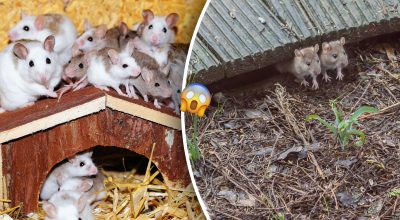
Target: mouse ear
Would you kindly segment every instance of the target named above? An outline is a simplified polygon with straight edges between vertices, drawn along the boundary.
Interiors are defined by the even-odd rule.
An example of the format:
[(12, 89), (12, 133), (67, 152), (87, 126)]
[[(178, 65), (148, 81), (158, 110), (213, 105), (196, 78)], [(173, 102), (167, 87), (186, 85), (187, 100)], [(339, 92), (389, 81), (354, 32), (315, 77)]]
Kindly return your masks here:
[(75, 154), (74, 156), (68, 158), (68, 161), (73, 164), (76, 163), (77, 159)]
[(55, 41), (55, 37), (51, 35), (49, 36), (45, 39), (45, 40), (43, 44), (44, 49), (50, 52), (53, 52), (54, 50)]
[(129, 55), (132, 55), (134, 51), (135, 47), (134, 43), (134, 39), (130, 39), (127, 44), (125, 49)]
[(85, 197), (85, 195), (81, 195), (79, 199), (76, 203), (77, 209), (78, 207), (78, 212), (81, 213), (83, 211), (85, 207), (88, 202)]
[(154, 75), (153, 77), (153, 72), (146, 68), (143, 68), (141, 72), (141, 74), (143, 78), (147, 83), (153, 81)]
[(94, 34), (96, 38), (100, 39), (105, 37), (107, 30), (107, 26), (104, 24), (101, 25), (96, 28), (96, 29)]
[(118, 52), (114, 49), (109, 49), (107, 52), (108, 55), (113, 65), (117, 65), (119, 63), (119, 59)]
[(86, 17), (84, 20), (84, 30), (87, 31), (92, 28), (91, 24), (90, 23)]
[(322, 45), (323, 52), (324, 51), (330, 51), (332, 49), (330, 44), (326, 42), (325, 41)]
[(172, 30), (175, 34), (175, 36), (178, 32), (178, 27), (176, 26), (175, 25), (172, 29)]
[(90, 190), (92, 188), (93, 184), (93, 180), (89, 179), (84, 179), (86, 180), (82, 180), (82, 181), (79, 188), (80, 192), (86, 192)]
[(27, 11), (21, 11), (20, 18), (21, 20), (29, 16), (26, 12)]
[(345, 43), (345, 38), (343, 37), (341, 37), (340, 40), (341, 45), (343, 46)]
[(295, 49), (294, 54), (295, 52), (295, 56), (299, 57), (303, 57), (304, 56), (302, 52), (300, 51), (302, 50)]
[(48, 217), (52, 218), (56, 218), (57, 216), (57, 209), (55, 205), (50, 202), (46, 201), (43, 201), (42, 203), (42, 207)]
[(82, 54), (82, 51), (80, 50), (78, 45), (76, 44), (75, 43), (72, 47), (72, 56), (74, 57)]
[(317, 44), (315, 44), (314, 48), (313, 48), (315, 53), (317, 53), (319, 50), (319, 45)]
[(143, 10), (142, 15), (146, 24), (150, 23), (154, 18), (154, 14), (153, 13), (150, 9), (145, 9), (147, 10)]
[(24, 45), (20, 43), (17, 43), (14, 45), (13, 52), (17, 58), (18, 57), (20, 59), (25, 60), (27, 56), (29, 51), (28, 50)]
[(145, 27), (145, 25), (146, 24), (142, 23), (137, 26), (137, 30), (136, 30), (139, 36), (141, 36)]
[(120, 22), (119, 29), (123, 36), (126, 36), (128, 33), (129, 29), (126, 23), (124, 22)]
[(36, 17), (34, 24), (36, 29), (38, 30), (42, 30), (44, 28), (46, 21), (45, 22), (45, 17), (41, 15), (40, 15)]
[(166, 18), (166, 22), (169, 27), (172, 28), (175, 26), (176, 26), (177, 23), (179, 19), (179, 15), (176, 13), (173, 13), (169, 14)]
[(89, 151), (83, 154), (83, 155), (90, 158), (91, 156), (92, 158), (93, 152), (94, 151)]

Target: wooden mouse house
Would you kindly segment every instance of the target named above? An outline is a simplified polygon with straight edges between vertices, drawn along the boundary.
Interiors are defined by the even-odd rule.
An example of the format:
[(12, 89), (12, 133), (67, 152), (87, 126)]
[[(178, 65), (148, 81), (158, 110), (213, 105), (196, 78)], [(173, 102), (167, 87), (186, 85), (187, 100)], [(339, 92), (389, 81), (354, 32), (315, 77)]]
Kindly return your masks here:
[(1, 146), (0, 157), (0, 198), (6, 198), (12, 201), (12, 206), (23, 203), (23, 213), (29, 213), (37, 210), (40, 189), (50, 170), (61, 161), (80, 152), (99, 146), (107, 147), (111, 146), (126, 149), (149, 158), (151, 153), (153, 144), (155, 145), (152, 161), (160, 171), (167, 186), (187, 186), (190, 182), (184, 153), (180, 122), (180, 118), (167, 108), (157, 109), (150, 102), (146, 103), (142, 100), (134, 100), (122, 97), (112, 92), (106, 92), (90, 87), (76, 92), (65, 94), (59, 101), (55, 99), (46, 99), (39, 101), (34, 106), (0, 114), (0, 142)]

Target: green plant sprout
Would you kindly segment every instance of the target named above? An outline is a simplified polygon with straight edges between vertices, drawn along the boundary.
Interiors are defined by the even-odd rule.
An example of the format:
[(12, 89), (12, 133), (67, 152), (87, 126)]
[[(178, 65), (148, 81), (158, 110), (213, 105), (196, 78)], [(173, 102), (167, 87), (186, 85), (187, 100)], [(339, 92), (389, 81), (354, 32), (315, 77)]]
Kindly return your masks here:
[(389, 193), (390, 196), (395, 197), (399, 197), (400, 195), (400, 188), (395, 188), (397, 189), (394, 189), (390, 192)]
[(337, 139), (340, 143), (343, 151), (349, 143), (350, 139), (353, 135), (358, 137), (358, 141), (354, 142), (356, 146), (362, 146), (365, 142), (365, 135), (362, 131), (353, 128), (353, 124), (358, 122), (358, 118), (362, 115), (366, 113), (375, 113), (379, 111), (375, 107), (363, 106), (359, 108), (347, 118), (344, 117), (344, 112), (338, 109), (337, 106), (336, 99), (329, 102), (332, 110), (333, 110), (335, 117), (335, 123), (330, 123), (320, 117), (319, 115), (315, 114), (308, 115), (305, 120), (307, 122), (314, 120), (318, 121), (334, 134)]
[(198, 145), (198, 125), (199, 117), (196, 115), (194, 115), (193, 127), (194, 131), (193, 130), (193, 135), (189, 140), (189, 137), (187, 137), (187, 142), (189, 153), (189, 157), (192, 162), (195, 162), (199, 160), (200, 158), (200, 151)]

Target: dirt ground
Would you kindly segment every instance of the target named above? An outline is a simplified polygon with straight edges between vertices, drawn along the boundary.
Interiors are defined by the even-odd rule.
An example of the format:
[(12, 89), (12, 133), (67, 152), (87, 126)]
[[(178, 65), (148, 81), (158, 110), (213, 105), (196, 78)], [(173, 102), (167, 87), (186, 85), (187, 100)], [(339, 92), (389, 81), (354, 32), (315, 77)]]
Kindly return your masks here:
[[(400, 187), (400, 61), (400, 50), (399, 37), (390, 37), (390, 39), (376, 41), (370, 40), (347, 49), (350, 56), (350, 66), (344, 70), (345, 78), (342, 82), (335, 79), (336, 73), (330, 74), (333, 80), (329, 83), (324, 83), (319, 77), (320, 89), (316, 91), (298, 85), (291, 76), (277, 76), (258, 84), (223, 92), (218, 103), (209, 109), (206, 117), (200, 120), (199, 133), (201, 159), (195, 163), (195, 174), (197, 183), (212, 219), (284, 219), (320, 219), (400, 219), (400, 196), (391, 196), (390, 192)], [(366, 134), (366, 143), (361, 147), (355, 147), (354, 141), (343, 151), (335, 138), (327, 129), (317, 122), (305, 122), (305, 117), (310, 114), (318, 114), (332, 123), (334, 116), (328, 102), (333, 99), (337, 99), (339, 108), (343, 110), (347, 116), (361, 106), (366, 105), (378, 108), (381, 112), (364, 118), (355, 126)], [(189, 128), (187, 135), (193, 133)], [(253, 92), (248, 88), (257, 88)], [(191, 120), (187, 118), (189, 125)]]

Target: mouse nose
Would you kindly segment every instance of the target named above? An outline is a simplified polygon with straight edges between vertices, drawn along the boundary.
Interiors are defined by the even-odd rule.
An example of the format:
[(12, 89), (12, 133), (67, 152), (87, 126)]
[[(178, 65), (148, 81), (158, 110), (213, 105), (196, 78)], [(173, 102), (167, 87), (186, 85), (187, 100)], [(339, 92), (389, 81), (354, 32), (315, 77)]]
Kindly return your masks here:
[(93, 166), (92, 166), (89, 171), (89, 175), (95, 175), (99, 172), (98, 171), (97, 167)]
[(157, 44), (158, 43), (158, 39), (159, 39), (157, 35), (153, 35), (151, 39), (151, 41), (153, 44)]

